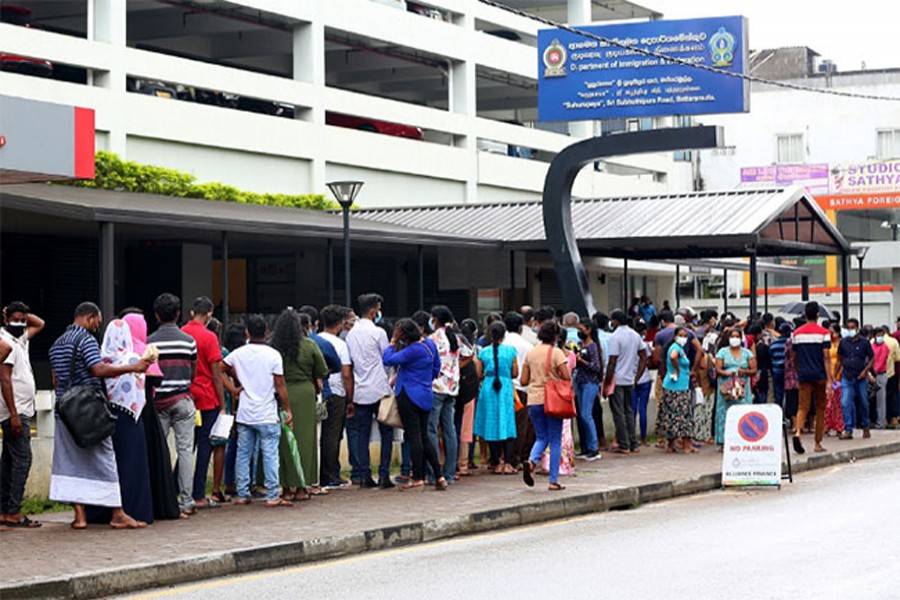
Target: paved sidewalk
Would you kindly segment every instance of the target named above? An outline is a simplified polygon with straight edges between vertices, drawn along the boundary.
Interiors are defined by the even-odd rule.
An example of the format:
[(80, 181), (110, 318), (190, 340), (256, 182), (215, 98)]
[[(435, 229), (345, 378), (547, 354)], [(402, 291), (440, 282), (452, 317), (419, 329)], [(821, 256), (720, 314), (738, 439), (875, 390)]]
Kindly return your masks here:
[[(644, 448), (640, 454), (627, 456), (606, 454), (600, 462), (577, 461), (578, 475), (560, 479), (568, 488), (561, 492), (548, 492), (545, 477), (538, 477), (535, 488), (527, 488), (518, 476), (487, 474), (483, 469), (440, 494), (431, 488), (416, 491), (343, 489), (288, 508), (268, 508), (259, 503), (246, 507), (227, 505), (220, 509), (202, 511), (187, 521), (162, 521), (143, 531), (115, 531), (100, 525), (78, 532), (69, 529), (70, 513), (44, 515), (42, 529), (0, 531), (4, 576), (0, 586), (0, 598), (91, 598), (206, 578), (306, 562), (344, 555), (629, 506), (719, 488), (721, 456), (714, 447), (705, 447), (695, 455), (672, 455), (655, 448)], [(812, 440), (804, 436), (807, 454), (796, 458), (795, 472), (900, 451), (900, 431), (873, 431), (872, 439), (844, 441), (826, 438), (827, 454), (812, 454)]]

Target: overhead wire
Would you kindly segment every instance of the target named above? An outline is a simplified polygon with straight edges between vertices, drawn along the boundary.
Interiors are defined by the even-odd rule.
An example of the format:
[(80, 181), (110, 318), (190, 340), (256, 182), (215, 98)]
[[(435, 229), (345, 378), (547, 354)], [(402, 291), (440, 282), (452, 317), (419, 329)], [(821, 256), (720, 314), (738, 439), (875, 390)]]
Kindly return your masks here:
[(626, 50), (632, 51), (638, 54), (729, 77), (743, 79), (750, 82), (798, 91), (841, 97), (870, 100), (900, 102), (900, 97), (852, 92), (830, 88), (821, 88), (806, 86), (786, 81), (773, 80), (745, 73), (730, 71), (708, 65), (700, 64), (623, 42), (551, 20), (547, 18), (518, 9), (494, 0), (477, 0), (481, 3), (567, 32)]

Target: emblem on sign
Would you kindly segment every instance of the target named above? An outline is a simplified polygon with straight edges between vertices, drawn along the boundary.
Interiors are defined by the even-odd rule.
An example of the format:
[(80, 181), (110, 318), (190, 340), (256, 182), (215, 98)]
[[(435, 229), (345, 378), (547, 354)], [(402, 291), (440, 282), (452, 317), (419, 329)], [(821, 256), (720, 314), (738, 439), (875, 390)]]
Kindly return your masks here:
[(710, 39), (709, 44), (713, 66), (718, 67), (729, 67), (733, 64), (736, 41), (735, 37), (723, 27), (720, 27), (716, 33)]
[(557, 77), (565, 77), (567, 74), (565, 68), (565, 64), (567, 60), (567, 53), (565, 49), (558, 40), (554, 39), (551, 43), (545, 50), (542, 57), (545, 68), (544, 73), (544, 78)]

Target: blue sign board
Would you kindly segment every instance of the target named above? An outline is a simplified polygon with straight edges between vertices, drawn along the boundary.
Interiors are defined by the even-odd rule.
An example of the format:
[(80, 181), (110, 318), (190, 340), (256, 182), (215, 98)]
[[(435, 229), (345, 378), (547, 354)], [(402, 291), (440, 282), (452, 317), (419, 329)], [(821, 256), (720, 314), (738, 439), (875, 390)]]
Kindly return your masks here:
[[(538, 109), (540, 121), (566, 121), (743, 112), (749, 111), (749, 84), (746, 80), (669, 61), (557, 29), (538, 31), (539, 66)], [(611, 40), (688, 62), (736, 73), (744, 73), (748, 63), (747, 21), (743, 16), (578, 27), (583, 30)]]

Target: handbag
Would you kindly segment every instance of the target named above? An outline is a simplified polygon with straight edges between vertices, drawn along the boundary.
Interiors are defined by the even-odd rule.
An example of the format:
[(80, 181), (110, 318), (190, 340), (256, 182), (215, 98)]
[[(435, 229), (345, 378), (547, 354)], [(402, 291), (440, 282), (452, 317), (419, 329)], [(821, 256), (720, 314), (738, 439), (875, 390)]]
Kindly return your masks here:
[(395, 395), (392, 393), (381, 398), (377, 416), (376, 418), (379, 423), (394, 428), (402, 428), (403, 424), (399, 412)]
[(544, 409), (544, 413), (549, 416), (560, 419), (568, 419), (576, 416), (574, 397), (574, 392), (571, 381), (551, 378), (551, 360), (553, 347), (551, 347), (548, 352), (545, 371), (546, 375)]
[[(87, 448), (94, 446), (114, 433), (117, 419), (110, 407), (105, 390), (89, 385), (73, 385), (56, 401), (55, 410), (78, 447)], [(74, 379), (75, 365), (81, 336), (75, 340), (69, 371), (69, 383)]]
[(743, 399), (746, 395), (745, 381), (737, 375), (733, 375), (719, 382), (719, 391), (723, 399), (727, 402), (735, 402)]

